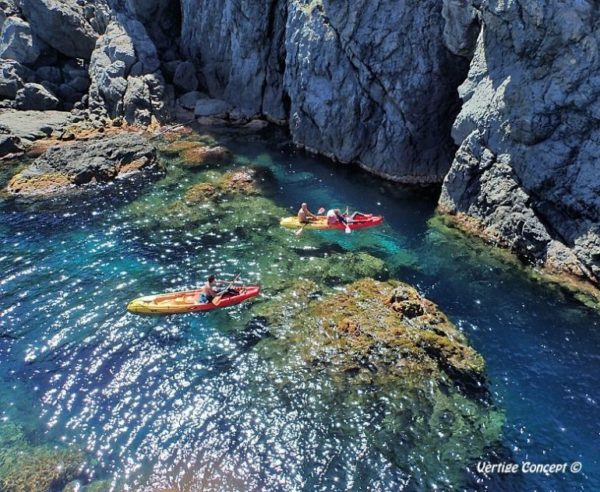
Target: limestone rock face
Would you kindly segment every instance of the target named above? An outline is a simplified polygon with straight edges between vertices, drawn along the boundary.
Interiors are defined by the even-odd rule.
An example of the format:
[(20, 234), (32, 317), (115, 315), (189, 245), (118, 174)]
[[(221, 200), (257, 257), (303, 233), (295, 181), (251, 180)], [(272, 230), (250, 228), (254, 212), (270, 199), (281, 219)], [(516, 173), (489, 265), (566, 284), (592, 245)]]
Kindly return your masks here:
[(223, 3), (212, 0), (183, 0), (182, 46), (190, 59), (197, 60), (208, 94), (226, 101), (250, 115), (260, 113), (277, 120), (288, 120), (295, 143), (343, 162), (358, 162), (371, 171), (399, 181), (414, 182), (441, 182), (449, 166), (454, 149), (449, 130), (458, 108), (456, 88), (466, 74), (466, 60), (451, 54), (443, 45), (443, 20), (441, 3), (436, 0), (399, 2), (391, 0), (361, 1), (350, 6), (329, 0), (271, 0), (267, 2), (230, 1)]
[(458, 106), (455, 89), (466, 73), (466, 62), (450, 54), (442, 43), (443, 23), (440, 2), (435, 0), (398, 2), (387, 0), (354, 2), (352, 7), (329, 0), (316, 2), (290, 2), (286, 38), (287, 49), (285, 83), (291, 101), (290, 130), (296, 143), (344, 162), (356, 162), (375, 173), (403, 182), (440, 182), (447, 171), (454, 148), (449, 133), (449, 128)]
[(110, 22), (105, 33), (99, 40), (90, 62), (90, 108), (105, 111), (111, 117), (123, 116), (130, 123), (149, 124), (153, 116), (162, 119), (164, 115), (165, 105), (165, 86), (155, 45), (149, 37), (143, 25), (135, 19), (120, 14)]
[(28, 19), (32, 29), (35, 34), (53, 48), (67, 57), (89, 59), (94, 48), (98, 35), (90, 20), (95, 18), (94, 3), (90, 3), (86, 6), (93, 11), (89, 13), (74, 0), (22, 0), (20, 3), (24, 16)]
[(188, 59), (196, 61), (204, 79), (202, 82), (210, 95), (227, 101), (250, 116), (263, 112), (275, 119), (286, 119), (286, 113), (283, 102), (283, 77), (285, 17), (287, 0), (269, 0), (258, 2), (251, 0), (222, 1), (218, 0), (181, 0), (182, 14), (181, 47)]
[(12, 178), (7, 187), (9, 193), (18, 196), (43, 196), (61, 192), (97, 182), (106, 182), (142, 170), (159, 169), (155, 150), (141, 134), (124, 133), (114, 136), (51, 147), (27, 168)]
[[(543, 3), (529, 0), (506, 1), (470, 2), (472, 7), (478, 7), (482, 25), (467, 79), (459, 89), (464, 104), (453, 128), (454, 141), (460, 146), (445, 182), (440, 200), (440, 210), (454, 215), (479, 233), (509, 247), (531, 261), (548, 266), (552, 270), (597, 282), (600, 274), (600, 178), (598, 163), (600, 152), (600, 72), (600, 33), (597, 9), (593, 2), (583, 1), (572, 4)], [(451, 30), (455, 37), (448, 46), (460, 52), (469, 42), (455, 33), (468, 33), (467, 22)]]

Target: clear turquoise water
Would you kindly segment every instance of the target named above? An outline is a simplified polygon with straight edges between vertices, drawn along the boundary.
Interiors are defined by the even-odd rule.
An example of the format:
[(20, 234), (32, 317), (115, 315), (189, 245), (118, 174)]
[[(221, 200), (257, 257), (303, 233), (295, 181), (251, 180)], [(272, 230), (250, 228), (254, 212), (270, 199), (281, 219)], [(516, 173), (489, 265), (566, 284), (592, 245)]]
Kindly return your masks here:
[[(323, 396), (329, 381), (290, 369), (279, 378), (273, 376), (274, 359), (263, 357), (245, 329), (248, 305), (208, 314), (155, 318), (134, 316), (125, 312), (126, 303), (137, 295), (198, 286), (208, 271), (242, 273), (249, 282), (287, 274), (285, 251), (270, 249), (269, 230), (229, 229), (218, 232), (152, 226), (131, 212), (133, 203), (149, 209), (180, 196), (199, 175), (187, 171), (171, 181), (120, 183), (77, 199), (56, 199), (49, 203), (1, 203), (0, 210), (0, 417), (22, 424), (34, 442), (71, 444), (85, 449), (89, 455), (83, 480), (108, 479), (115, 489), (163, 490), (398, 490), (407, 482), (409, 490), (445, 483), (442, 465), (436, 478), (403, 461), (402, 432), (371, 435), (375, 409), (366, 405), (343, 408)], [(321, 251), (366, 251), (387, 261), (393, 276), (414, 285), (449, 315), (486, 359), (493, 402), (506, 413), (501, 444), (490, 450), (487, 459), (546, 463), (582, 461), (582, 473), (554, 475), (482, 476), (474, 471), (476, 458), (463, 476), (463, 487), (494, 490), (600, 490), (600, 332), (598, 315), (556, 288), (532, 282), (524, 271), (483, 245), (431, 225), (436, 193), (401, 188), (356, 171), (292, 152), (271, 139), (228, 134), (218, 137), (235, 152), (237, 163), (257, 163), (272, 168), (278, 182), (273, 197), (278, 207), (292, 211), (305, 199), (316, 208), (331, 204), (380, 213), (386, 217), (386, 227), (352, 234), (318, 233)], [(310, 239), (289, 235), (288, 247), (301, 249)]]

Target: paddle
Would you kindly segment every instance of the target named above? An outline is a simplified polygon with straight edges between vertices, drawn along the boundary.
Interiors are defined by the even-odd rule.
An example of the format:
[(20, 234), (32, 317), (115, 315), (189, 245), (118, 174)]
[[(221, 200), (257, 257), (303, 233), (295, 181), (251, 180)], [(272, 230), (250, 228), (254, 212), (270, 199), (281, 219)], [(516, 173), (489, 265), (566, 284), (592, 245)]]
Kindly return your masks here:
[(222, 300), (222, 298), (228, 291), (240, 276), (239, 272), (235, 277), (230, 283), (227, 287), (227, 288), (222, 291), (222, 293), (217, 295), (212, 301), (212, 302), (215, 306), (219, 306)]
[[(299, 230), (298, 229), (295, 233), (296, 236), (300, 236), (303, 233), (304, 229), (308, 224), (304, 224)], [(324, 213), (326, 208), (320, 207), (317, 212), (317, 215), (320, 215)]]
[[(345, 232), (346, 234), (350, 234), (352, 232), (351, 228), (350, 228), (348, 223), (346, 221), (345, 228)], [(346, 220), (348, 220), (349, 213), (349, 209), (347, 206), (346, 211)]]

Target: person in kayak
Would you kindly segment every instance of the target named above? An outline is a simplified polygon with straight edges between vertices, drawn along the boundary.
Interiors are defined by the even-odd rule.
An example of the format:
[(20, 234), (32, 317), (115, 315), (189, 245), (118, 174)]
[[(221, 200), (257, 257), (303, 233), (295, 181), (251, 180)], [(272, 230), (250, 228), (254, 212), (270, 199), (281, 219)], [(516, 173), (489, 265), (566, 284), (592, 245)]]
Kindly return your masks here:
[(355, 222), (355, 217), (360, 215), (361, 216), (365, 215), (359, 212), (355, 212), (349, 217), (341, 213), (340, 209), (332, 209), (328, 211), (326, 216), (328, 225), (334, 225), (338, 223), (341, 223), (345, 225), (351, 224)]
[(298, 220), (300, 224), (307, 224), (314, 221), (318, 219), (318, 216), (312, 213), (308, 208), (307, 203), (302, 203), (297, 215)]
[(199, 295), (198, 302), (205, 304), (210, 303), (220, 292), (216, 287), (217, 282), (215, 275), (211, 274), (203, 286)]

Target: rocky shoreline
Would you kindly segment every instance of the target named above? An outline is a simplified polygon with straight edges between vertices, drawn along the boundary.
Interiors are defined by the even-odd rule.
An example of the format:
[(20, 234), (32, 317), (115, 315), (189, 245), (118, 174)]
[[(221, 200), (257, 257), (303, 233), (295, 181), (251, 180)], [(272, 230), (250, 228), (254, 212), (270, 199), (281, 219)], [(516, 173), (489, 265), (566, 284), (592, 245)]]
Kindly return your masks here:
[(600, 63), (591, 48), (599, 43), (593, 12), (586, 2), (577, 7), (541, 6), (529, 0), (513, 0), (502, 6), (474, 0), (410, 1), (403, 7), (390, 0), (356, 4), (351, 11), (328, 0), (270, 0), (263, 5), (247, 2), (218, 4), (211, 0), (149, 1), (3, 0), (0, 18), (0, 146), (0, 159), (42, 150), (38, 137), (67, 142), (89, 129), (99, 132), (128, 127), (155, 129), (164, 124), (237, 125), (252, 131), (263, 129), (268, 121), (285, 126), (296, 146), (327, 156), (338, 163), (355, 163), (380, 177), (401, 183), (442, 185), (439, 210), (466, 232), (513, 251), (521, 260), (558, 278), (597, 290), (600, 272), (600, 182), (594, 165), (600, 153), (597, 143), (600, 86), (591, 75)]

